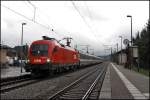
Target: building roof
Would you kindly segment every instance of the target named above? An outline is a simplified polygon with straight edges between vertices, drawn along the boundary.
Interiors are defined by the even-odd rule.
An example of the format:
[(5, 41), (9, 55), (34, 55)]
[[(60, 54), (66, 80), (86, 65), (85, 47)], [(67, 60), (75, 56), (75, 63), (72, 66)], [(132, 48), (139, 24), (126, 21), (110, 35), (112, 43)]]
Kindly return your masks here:
[(0, 44), (0, 48), (3, 49), (10, 49), (12, 48), (6, 45)]

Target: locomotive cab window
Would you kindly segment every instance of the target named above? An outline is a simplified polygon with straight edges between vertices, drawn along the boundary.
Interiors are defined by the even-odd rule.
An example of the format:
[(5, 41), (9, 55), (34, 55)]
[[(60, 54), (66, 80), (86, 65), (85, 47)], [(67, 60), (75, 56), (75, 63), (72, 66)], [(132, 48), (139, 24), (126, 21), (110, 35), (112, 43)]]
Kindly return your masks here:
[(53, 50), (53, 53), (58, 51), (58, 48), (60, 47), (55, 46)]
[(39, 56), (39, 55), (43, 56), (44, 54), (44, 56), (48, 55), (48, 45), (46, 44), (33, 44), (31, 47), (31, 54), (35, 56)]

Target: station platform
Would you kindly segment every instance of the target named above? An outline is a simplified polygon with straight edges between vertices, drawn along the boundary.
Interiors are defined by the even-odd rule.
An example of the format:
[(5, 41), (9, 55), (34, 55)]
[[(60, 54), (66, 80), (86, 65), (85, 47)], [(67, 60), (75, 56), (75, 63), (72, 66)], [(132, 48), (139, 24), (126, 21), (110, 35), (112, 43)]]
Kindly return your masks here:
[(0, 74), (1, 79), (12, 77), (23, 76), (21, 75), (31, 74), (26, 72), (25, 73), (24, 67), (21, 74), (21, 68), (17, 66), (8, 66), (4, 68), (1, 68), (1, 76)]
[(101, 90), (100, 94), (99, 99), (149, 99), (149, 77), (136, 72), (132, 70), (127, 69), (122, 66), (113, 63), (109, 63), (105, 77)]

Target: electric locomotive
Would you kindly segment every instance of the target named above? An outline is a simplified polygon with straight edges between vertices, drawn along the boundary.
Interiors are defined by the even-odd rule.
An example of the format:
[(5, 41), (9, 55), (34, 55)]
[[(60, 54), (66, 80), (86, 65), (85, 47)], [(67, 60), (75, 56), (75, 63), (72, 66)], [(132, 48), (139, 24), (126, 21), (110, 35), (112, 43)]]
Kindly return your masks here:
[(51, 73), (56, 71), (57, 72), (61, 72), (63, 70), (69, 69), (73, 69), (79, 67), (80, 63), (79, 52), (76, 50), (70, 47), (59, 43), (56, 39), (43, 36), (43, 40), (39, 40), (32, 42), (32, 43), (29, 49), (28, 54), (28, 59), (25, 68), (26, 72), (36, 73)]

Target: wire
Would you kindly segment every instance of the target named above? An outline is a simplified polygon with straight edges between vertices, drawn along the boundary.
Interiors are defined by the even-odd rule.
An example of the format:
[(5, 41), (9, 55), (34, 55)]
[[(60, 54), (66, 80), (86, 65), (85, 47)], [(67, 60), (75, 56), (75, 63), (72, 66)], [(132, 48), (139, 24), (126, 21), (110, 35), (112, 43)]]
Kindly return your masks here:
[(2, 7), (6, 8), (11, 11), (18, 15), (19, 15), (23, 17), (26, 19), (31, 21), (49, 30), (50, 28), (52, 32), (53, 31), (57, 36), (61, 36), (62, 38), (62, 36), (54, 31), (53, 30), (53, 29), (42, 24), (37, 22), (38, 21), (33, 21), (33, 20), (29, 18), (24, 15), (19, 13), (12, 9), (6, 6), (2, 5)]
[[(1, 6), (5, 8), (6, 8), (11, 11), (18, 15), (19, 15), (25, 18), (26, 19), (31, 21), (34, 22), (32, 19), (31, 19), (20, 13), (19, 13), (12, 9), (6, 6), (2, 5)], [(47, 29), (51, 29), (50, 28), (36, 21), (35, 22), (36, 24), (38, 24), (43, 27)]]
[(28, 0), (28, 2), (32, 7), (33, 5), (34, 11), (33, 20), (35, 21), (36, 8), (38, 8)]
[[(92, 35), (94, 36), (98, 43), (100, 43), (97, 41), (99, 41), (96, 37), (96, 36), (93, 31), (92, 27), (90, 26), (82, 15), (73, 1), (71, 1), (73, 6), (79, 14), (85, 23), (93, 34)], [(101, 42), (101, 41), (100, 40), (100, 42)]]
[(71, 0), (72, 4), (81, 17), (85, 23), (88, 27), (90, 30), (91, 28), (85, 19), (82, 15), (73, 1), (72, 2)]
[[(49, 20), (50, 17), (46, 14), (40, 9), (35, 4), (31, 3), (31, 1), (28, 0), (28, 3), (40, 11), (40, 16), (42, 14), (45, 15), (47, 18)], [(54, 26), (52, 24), (50, 24), (53, 27), (51, 28), (54, 33), (57, 34), (57, 36), (60, 36), (63, 37), (62, 35), (57, 33), (56, 31), (54, 31), (54, 29), (53, 30)], [(49, 24), (47, 24), (50, 27)], [(34, 16), (34, 18), (36, 17)], [(35, 13), (35, 12), (34, 12)], [(34, 15), (35, 15), (35, 14)], [(45, 21), (44, 21), (45, 22)]]
[(84, 3), (88, 12), (89, 16), (89, 17), (91, 20), (92, 22), (92, 16), (90, 12), (89, 7), (87, 5), (86, 0)]

